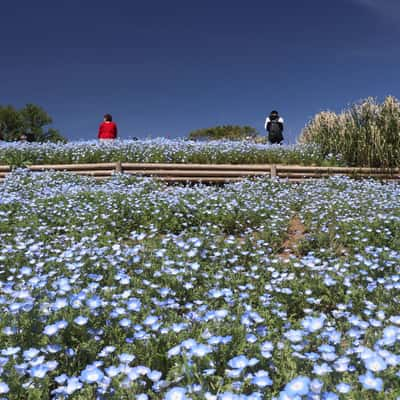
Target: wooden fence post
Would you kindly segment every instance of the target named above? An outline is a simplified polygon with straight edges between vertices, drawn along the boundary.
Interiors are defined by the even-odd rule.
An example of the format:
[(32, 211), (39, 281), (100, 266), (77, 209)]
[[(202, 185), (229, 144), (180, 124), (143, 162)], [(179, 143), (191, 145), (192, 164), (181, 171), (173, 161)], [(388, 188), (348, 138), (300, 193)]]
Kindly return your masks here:
[(271, 179), (276, 179), (277, 175), (277, 169), (275, 164), (272, 164), (271, 167)]
[(117, 161), (115, 164), (115, 172), (118, 173), (122, 173), (122, 166), (121, 161)]

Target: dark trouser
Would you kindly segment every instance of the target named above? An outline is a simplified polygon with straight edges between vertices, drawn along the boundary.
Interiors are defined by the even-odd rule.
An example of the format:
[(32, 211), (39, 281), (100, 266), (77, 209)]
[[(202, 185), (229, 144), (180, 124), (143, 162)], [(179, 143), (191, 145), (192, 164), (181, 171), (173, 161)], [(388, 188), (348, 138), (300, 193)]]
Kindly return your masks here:
[(269, 133), (268, 138), (269, 143), (272, 144), (282, 144), (283, 138), (282, 134), (278, 135), (279, 134)]

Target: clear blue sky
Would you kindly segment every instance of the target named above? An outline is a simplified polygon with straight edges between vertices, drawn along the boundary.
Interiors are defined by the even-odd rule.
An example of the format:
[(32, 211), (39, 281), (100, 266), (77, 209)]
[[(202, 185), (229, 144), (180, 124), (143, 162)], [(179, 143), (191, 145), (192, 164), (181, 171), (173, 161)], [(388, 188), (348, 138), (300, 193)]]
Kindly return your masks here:
[(286, 139), (293, 141), (309, 118), (319, 111), (328, 109), (339, 111), (348, 104), (369, 96), (381, 99), (390, 94), (399, 97), (400, 31), (400, 0), (250, 0), (246, 2), (233, 0), (171, 1), (100, 0), (38, 1), (13, 0), (2, 2), (0, 16), (0, 105), (10, 104), (20, 107), (29, 102), (42, 105), (54, 119), (53, 126), (70, 139), (88, 139), (96, 137), (98, 125), (104, 113), (111, 113), (118, 124), (121, 138), (154, 136), (181, 137), (194, 129), (223, 124), (252, 125), (262, 132), (265, 115), (276, 108), (286, 120)]

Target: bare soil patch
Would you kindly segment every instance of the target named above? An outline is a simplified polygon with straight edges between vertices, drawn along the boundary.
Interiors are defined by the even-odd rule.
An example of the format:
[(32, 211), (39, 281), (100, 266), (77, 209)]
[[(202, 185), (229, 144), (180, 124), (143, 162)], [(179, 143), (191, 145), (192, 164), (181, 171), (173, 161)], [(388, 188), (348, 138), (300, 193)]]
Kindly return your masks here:
[(287, 239), (283, 242), (282, 247), (282, 252), (277, 256), (281, 259), (286, 260), (292, 256), (296, 254), (297, 243), (305, 237), (305, 226), (301, 221), (298, 215), (295, 215), (291, 220), (288, 229), (288, 235)]

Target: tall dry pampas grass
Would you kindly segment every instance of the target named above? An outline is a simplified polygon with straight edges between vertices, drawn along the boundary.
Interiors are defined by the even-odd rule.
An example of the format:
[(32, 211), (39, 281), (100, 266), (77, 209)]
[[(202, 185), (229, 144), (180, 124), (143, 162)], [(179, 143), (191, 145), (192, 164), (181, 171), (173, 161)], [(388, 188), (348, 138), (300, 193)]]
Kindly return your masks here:
[(369, 98), (351, 106), (339, 114), (332, 112), (320, 112), (304, 128), (299, 139), (300, 143), (317, 143), (325, 154), (333, 153), (340, 154), (345, 162), (352, 166), (389, 167), (398, 167), (400, 163), (400, 102), (394, 97), (388, 96), (383, 103), (377, 103), (375, 99)]

